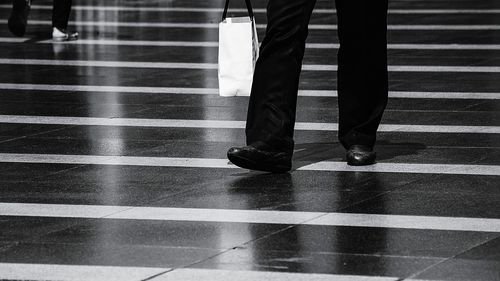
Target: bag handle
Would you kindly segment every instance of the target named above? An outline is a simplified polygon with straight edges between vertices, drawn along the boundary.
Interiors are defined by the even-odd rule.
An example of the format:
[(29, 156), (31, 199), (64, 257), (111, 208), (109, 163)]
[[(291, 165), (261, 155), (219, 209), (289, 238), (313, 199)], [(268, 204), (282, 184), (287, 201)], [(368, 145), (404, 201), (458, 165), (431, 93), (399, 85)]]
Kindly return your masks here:
[[(253, 7), (252, 9), (251, 1), (249, 0), (245, 0), (246, 5), (250, 19), (252, 19), (253, 21), (254, 16)], [(227, 17), (227, 13), (229, 5), (230, 0), (226, 0), (224, 9), (222, 17), (222, 21), (224, 21)]]

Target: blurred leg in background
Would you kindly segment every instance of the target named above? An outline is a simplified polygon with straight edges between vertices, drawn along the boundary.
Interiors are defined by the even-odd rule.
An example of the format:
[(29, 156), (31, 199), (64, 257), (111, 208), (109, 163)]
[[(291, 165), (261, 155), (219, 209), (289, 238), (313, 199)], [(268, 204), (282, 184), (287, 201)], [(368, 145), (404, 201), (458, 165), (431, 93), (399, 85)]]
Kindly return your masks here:
[(30, 10), (31, 0), (13, 0), (13, 7), (10, 16), (8, 20), (8, 27), (12, 34), (19, 37), (24, 36), (26, 31), (27, 21)]
[(74, 32), (68, 32), (67, 30), (69, 18), (71, 12), (72, 0), (53, 0), (53, 10), (52, 19), (53, 31), (52, 36), (54, 40), (62, 41), (75, 40), (78, 38), (78, 33)]
[[(67, 30), (69, 18), (71, 12), (72, 0), (53, 0), (52, 23), (52, 38), (59, 41), (74, 40), (78, 39), (78, 33), (74, 32), (68, 32)], [(8, 22), (9, 31), (16, 36), (22, 37), (26, 32), (26, 28), (27, 26), (29, 13), (31, 8), (32, 0), (13, 0), (13, 7)]]

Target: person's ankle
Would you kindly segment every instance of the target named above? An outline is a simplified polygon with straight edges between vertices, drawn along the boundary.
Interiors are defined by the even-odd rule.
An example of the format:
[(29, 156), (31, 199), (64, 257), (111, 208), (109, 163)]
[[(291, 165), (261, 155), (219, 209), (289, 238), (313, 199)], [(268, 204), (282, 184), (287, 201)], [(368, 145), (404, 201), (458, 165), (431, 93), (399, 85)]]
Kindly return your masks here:
[(293, 153), (293, 147), (292, 149), (288, 149), (284, 147), (278, 147), (270, 145), (269, 144), (262, 141), (256, 141), (249, 144), (247, 145), (259, 150), (268, 152), (279, 153), (286, 153), (290, 154)]

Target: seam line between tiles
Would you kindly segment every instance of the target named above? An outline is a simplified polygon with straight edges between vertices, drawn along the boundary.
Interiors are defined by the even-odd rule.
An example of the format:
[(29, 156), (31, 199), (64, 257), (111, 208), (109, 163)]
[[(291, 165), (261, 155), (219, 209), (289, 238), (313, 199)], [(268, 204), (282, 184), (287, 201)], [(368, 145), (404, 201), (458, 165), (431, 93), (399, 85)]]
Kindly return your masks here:
[(286, 227), (262, 236), (262, 237), (257, 238), (244, 242), (240, 244), (224, 250), (223, 251), (206, 258), (178, 268), (177, 269), (183, 268), (184, 269), (191, 268), (196, 265), (199, 264), (206, 262), (219, 256), (223, 255), (241, 248), (243, 248), (243, 246), (256, 241), (267, 238), (268, 237), (295, 227), (297, 225), (291, 225)]
[(28, 134), (24, 136), (17, 137), (0, 141), (0, 145), (1, 144), (18, 140), (24, 139), (41, 135), (55, 132), (66, 129), (75, 128), (73, 127), (78, 127), (78, 125), (56, 125), (58, 126), (62, 126), (62, 128), (59, 128), (51, 130), (40, 132), (32, 134)]
[[(135, 206), (130, 206), (132, 207), (123, 208), (125, 209), (115, 211), (105, 215), (98, 217), (101, 219), (112, 219), (114, 218), (109, 218), (117, 214), (124, 212), (129, 211), (136, 208)], [(119, 208), (123, 206), (115, 206), (115, 207)], [(97, 206), (99, 206), (98, 204)]]
[(486, 244), (492, 241), (500, 238), (500, 234), (496, 236), (479, 243), (468, 248), (448, 258), (446, 258), (440, 261), (421, 270), (411, 275), (404, 279), (402, 280), (410, 280), (415, 278), (419, 275), (424, 273), (439, 265), (451, 260), (452, 260), (460, 255), (470, 251), (476, 248)]
[(65, 173), (69, 171), (84, 167), (89, 165), (77, 165), (75, 166), (74, 166), (64, 169), (51, 173), (46, 174), (42, 176), (36, 177), (31, 179), (31, 181), (37, 182), (37, 181), (46, 179), (53, 176)]
[(258, 241), (279, 233), (285, 231), (303, 224), (312, 220), (314, 220), (326, 215), (328, 215), (328, 213), (324, 213), (322, 214), (317, 216), (317, 217), (309, 219), (299, 223), (290, 225), (262, 236), (242, 243), (238, 245), (234, 246), (212, 256), (206, 258), (181, 267), (179, 268), (189, 268), (201, 263), (208, 261), (221, 255), (226, 254), (232, 251), (236, 251), (237, 249), (242, 248), (246, 245), (250, 244), (250, 243)]
[(169, 273), (170, 272), (174, 271), (176, 269), (171, 269), (164, 271), (149, 277), (141, 280), (142, 281), (147, 281), (152, 280), (158, 277)]
[(426, 175), (421, 175), (423, 176), (419, 176), (419, 178), (404, 184), (400, 186), (382, 193), (374, 196), (375, 197), (368, 198), (352, 204), (352, 205), (344, 207), (339, 209), (338, 212), (343, 212), (359, 205), (378, 198), (383, 197), (407, 186), (418, 182), (423, 181), (426, 179)]

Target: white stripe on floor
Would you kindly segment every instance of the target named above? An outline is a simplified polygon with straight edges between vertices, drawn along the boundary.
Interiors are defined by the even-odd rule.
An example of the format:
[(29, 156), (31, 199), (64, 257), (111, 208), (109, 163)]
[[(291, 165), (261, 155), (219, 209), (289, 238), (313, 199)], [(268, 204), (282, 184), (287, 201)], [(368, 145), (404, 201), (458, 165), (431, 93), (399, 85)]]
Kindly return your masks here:
[[(56, 44), (79, 45), (104, 45), (127, 46), (180, 47), (197, 47), (218, 48), (218, 42), (210, 41), (170, 41), (148, 40), (127, 40), (105, 39), (81, 39), (74, 41), (64, 41), (60, 42), (51, 40), (31, 41), (33, 39), (21, 38), (0, 37), (0, 43), (24, 43), (28, 42), (36, 44)], [(500, 50), (500, 44), (388, 44), (388, 49), (397, 50)], [(335, 43), (307, 43), (306, 46), (309, 49), (339, 49), (339, 44)]]
[[(0, 115), (0, 123), (23, 124), (65, 125), (88, 126), (114, 126), (137, 127), (181, 128), (205, 128), (216, 129), (220, 128), (233, 129), (245, 129), (245, 121), (219, 120), (198, 120), (176, 119), (157, 119), (135, 118), (113, 118), (91, 117), (73, 117), (51, 116), (8, 115)], [(500, 127), (496, 126), (470, 126), (448, 125), (417, 125), (395, 124), (381, 124), (378, 131), (381, 132), (408, 132), (429, 133), (490, 134), (500, 134)], [(295, 126), (295, 130), (314, 131), (338, 131), (338, 123), (301, 122), (297, 122)]]
[[(69, 24), (76, 26), (86, 26), (109, 27), (123, 27), (156, 28), (190, 28), (213, 29), (218, 29), (219, 25), (218, 23), (193, 23), (181, 22), (177, 23), (153, 22), (136, 22), (90, 21), (70, 21)], [(487, 30), (500, 30), (500, 25), (387, 25), (388, 30), (399, 30), (403, 31), (408, 30), (419, 31), (417, 30), (426, 31), (464, 31)], [(309, 30), (336, 30), (338, 25), (329, 24), (309, 24)], [(30, 20), (30, 25), (52, 25), (52, 22), (47, 20)], [(262, 29), (266, 28), (266, 24), (257, 24), (257, 28)], [(7, 20), (1, 20), (0, 23), (6, 24)]]
[[(44, 154), (30, 154), (0, 153), (0, 162), (11, 163), (28, 163), (61, 164), (98, 165), (146, 166), (151, 167), (208, 168), (233, 169), (240, 169), (230, 163), (226, 159), (190, 158), (154, 157), (126, 156), (72, 155)], [(349, 166), (344, 162), (323, 161), (318, 163), (308, 164), (297, 169), (301, 171), (349, 172), (390, 173), (406, 173), (439, 174), (473, 175), (496, 176), (500, 176), (500, 166), (490, 165), (436, 164), (416, 164), (394, 163), (379, 163), (369, 166)]]
[[(393, 65), (388, 67), (389, 71), (396, 72), (467, 72), (490, 73), (500, 73), (500, 67), (494, 66), (420, 66), (422, 65), (414, 66)], [(320, 70), (317, 66), (313, 65), (313, 68), (318, 68), (317, 70)], [(311, 70), (315, 70), (317, 69), (313, 69)]]
[[(61, 41), (61, 42), (50, 40), (45, 40), (36, 42), (34, 43), (47, 44), (58, 44), (81, 45), (106, 45), (129, 46), (140, 46), (142, 47), (147, 46), (170, 47), (202, 47), (207, 48), (209, 47), (214, 48), (218, 48), (218, 42), (213, 42), (205, 41), (207, 42), (195, 41), (157, 41), (149, 40), (151, 41), (135, 40), (126, 40), (104, 39), (81, 39), (73, 41)], [(1, 43), (3, 38), (0, 38)], [(494, 48), (494, 45), (491, 46)]]
[[(452, 30), (458, 31), (462, 31), (485, 30), (500, 30), (500, 25), (388, 25), (388, 30), (399, 30), (404, 31), (408, 30), (419, 31), (454, 31)], [(336, 29), (336, 26), (330, 25), (332, 26), (324, 25), (318, 25), (315, 29), (327, 29), (332, 30)]]
[[(414, 65), (410, 66), (400, 65), (388, 65), (388, 70), (392, 72), (458, 72), (481, 73), (500, 73), (500, 67), (496, 66), (436, 66)], [(304, 64), (301, 70), (310, 71), (337, 71), (337, 65), (310, 65)], [(1, 58), (0, 61), (1, 64)]]
[(146, 267), (140, 267), (73, 265), (41, 264), (0, 263), (0, 279), (5, 280), (41, 280), (82, 281), (137, 281), (141, 280), (164, 281), (191, 281), (195, 280), (212, 281), (261, 281), (265, 280), (286, 281), (294, 280), (297, 281), (397, 281), (399, 278), (391, 277), (383, 277), (351, 275), (319, 274), (275, 272), (255, 271), (236, 271), (212, 269), (205, 269), (183, 268), (177, 269)]
[(393, 228), (439, 230), (489, 232), (500, 232), (500, 219), (484, 218), (445, 217), (429, 216), (416, 216), (376, 214), (335, 213), (331, 212), (309, 212), (254, 210), (222, 209), (183, 208), (151, 207), (115, 206), (91, 205), (40, 204), (33, 203), (0, 203), (0, 216), (60, 217), (71, 218), (86, 218), (142, 220), (177, 221), (193, 221), (239, 223), (280, 224), (292, 224), (363, 227)]
[[(492, 100), (500, 99), (500, 93), (492, 93), (470, 92), (423, 92), (401, 91), (389, 91), (389, 98), (414, 98), (437, 99), (494, 99)], [(337, 91), (331, 90), (299, 90), (299, 96), (318, 97), (338, 97)], [(0, 89), (2, 89), (2, 85), (0, 82)]]
[[(0, 89), (7, 90), (26, 90), (49, 91), (82, 92), (124, 93), (143, 93), (166, 94), (183, 94), (206, 95), (218, 95), (218, 89), (212, 88), (192, 88), (170, 87), (156, 87), (112, 86), (78, 85), (59, 85), (37, 84), (0, 83)], [(399, 98), (452, 99), (491, 99), (495, 100), (500, 99), (500, 93), (464, 92), (422, 92), (400, 91), (389, 91), (389, 97), (394, 98)], [(337, 97), (337, 92), (333, 90), (299, 90), (299, 96), (318, 97)]]
[[(76, 11), (120, 11), (143, 12), (184, 12), (207, 13), (221, 13), (223, 9), (221, 8), (207, 8), (185, 7), (137, 7), (115, 6), (102, 6), (80, 5), (76, 5), (71, 8)], [(500, 13), (500, 9), (389, 9), (389, 14), (496, 14)], [(336, 9), (315, 9), (313, 13), (324, 14), (336, 13)], [(52, 10), (52, 5), (32, 5), (31, 8), (37, 10), (37, 9), (44, 10)], [(247, 12), (247, 10), (243, 8), (230, 8), (229, 12)], [(253, 13), (265, 13), (267, 9), (261, 8), (255, 8)], [(12, 5), (2, 4), (0, 8), (5, 9), (11, 9)]]
[(104, 61), (82, 60), (55, 60), (33, 59), (16, 59), (0, 58), (0, 64), (30, 65), (69, 66), (99, 67), (133, 68), (147, 68), (170, 69), (207, 69), (216, 70), (219, 66), (215, 63), (174, 63), (152, 62), (136, 62), (114, 61)]
[[(500, 44), (388, 44), (387, 46), (389, 50), (451, 50), (500, 50)], [(331, 43), (309, 43), (305, 46), (310, 49), (338, 49), (340, 44)], [(77, 41), (69, 41), (72, 42), (79, 42)]]
[[(144, 68), (167, 69), (185, 69), (208, 70), (218, 70), (218, 63), (180, 63), (158, 62), (117, 61), (83, 60), (59, 60), (37, 59), (22, 59), (0, 58), (0, 64), (23, 65), (64, 66), (99, 67), (126, 68)], [(500, 67), (496, 66), (429, 66), (417, 65), (413, 66), (393, 65), (388, 67), (389, 71), (394, 72), (456, 72), (479, 73), (500, 73)], [(303, 71), (337, 71), (337, 65), (306, 65), (301, 66)]]

